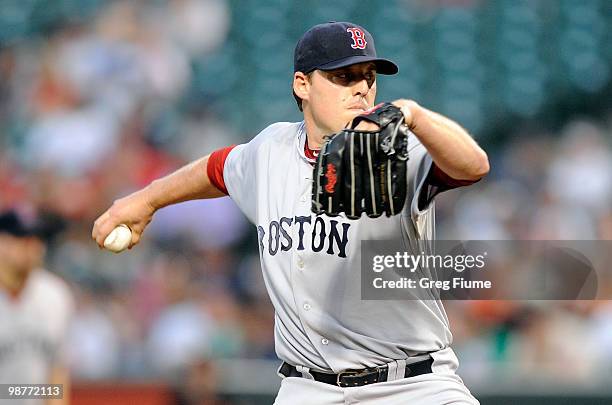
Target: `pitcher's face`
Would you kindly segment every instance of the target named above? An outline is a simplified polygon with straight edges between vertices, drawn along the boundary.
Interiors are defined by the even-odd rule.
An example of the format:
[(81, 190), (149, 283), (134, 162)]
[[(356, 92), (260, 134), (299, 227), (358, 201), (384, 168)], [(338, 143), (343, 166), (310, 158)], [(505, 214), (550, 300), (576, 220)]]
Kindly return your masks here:
[(332, 134), (341, 131), (355, 117), (374, 105), (376, 94), (376, 65), (370, 62), (351, 65), (343, 68), (327, 71), (315, 70), (311, 76), (307, 97), (304, 101), (305, 108), (309, 109), (318, 127)]

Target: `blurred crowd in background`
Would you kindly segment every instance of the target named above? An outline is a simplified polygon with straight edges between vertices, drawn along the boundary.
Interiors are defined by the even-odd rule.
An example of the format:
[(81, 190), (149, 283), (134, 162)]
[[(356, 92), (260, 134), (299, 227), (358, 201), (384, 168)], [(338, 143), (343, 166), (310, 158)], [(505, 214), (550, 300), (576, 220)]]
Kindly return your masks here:
[[(118, 256), (97, 249), (90, 236), (93, 220), (120, 197), (219, 147), (248, 140), (269, 122), (299, 119), (290, 92), (292, 44), (310, 22), (300, 20), (294, 36), (285, 37), (284, 66), (266, 66), (265, 59), (251, 80), (270, 80), (268, 93), (248, 86), (233, 96), (210, 90), (217, 80), (221, 89), (232, 90), (229, 76), (237, 74), (209, 64), (231, 51), (234, 63), (240, 63), (243, 51), (256, 60), (257, 45), (240, 40), (256, 34), (273, 48), (278, 40), (268, 36), (280, 29), (273, 18), (296, 12), (293, 6), (278, 9), (268, 6), (272, 16), (253, 10), (253, 18), (263, 20), (257, 31), (235, 22), (251, 15), (243, 6), (222, 0), (173, 0), (164, 1), (123, 1), (52, 2), (66, 5), (60, 18), (50, 22), (40, 34), (3, 35), (0, 57), (0, 206), (54, 213), (65, 221), (65, 227), (49, 243), (47, 267), (67, 280), (76, 295), (77, 311), (70, 333), (71, 372), (76, 380), (167, 378), (171, 380), (189, 375), (210, 382), (206, 365), (225, 358), (275, 359), (273, 336), (274, 315), (260, 273), (255, 231), (229, 198), (185, 203), (159, 211), (137, 248)], [(391, 89), (392, 77), (379, 84), (381, 96), (422, 94), (417, 100), (460, 121), (462, 116), (473, 119), (465, 123), (490, 154), (492, 171), (488, 178), (470, 188), (441, 195), (437, 204), (438, 236), (443, 239), (612, 239), (612, 109), (588, 118), (568, 115), (556, 125), (522, 125), (523, 120), (537, 121), (537, 107), (527, 85), (522, 102), (532, 106), (532, 111), (509, 110), (516, 127), (499, 142), (480, 113), (427, 99), (427, 88), (411, 83), (410, 65), (400, 80), (409, 84)], [(455, 302), (446, 303), (464, 378), (469, 381), (506, 371), (515, 376), (577, 382), (612, 381), (612, 303), (605, 301), (573, 302)], [(610, 54), (601, 54), (597, 60), (582, 60), (597, 67), (587, 85), (570, 87), (574, 92), (610, 90)], [(439, 10), (477, 8), (477, 1), (435, 2)], [(2, 2), (4, 19), (19, 14), (7, 4), (29, 5), (38, 12), (41, 1)], [(600, 23), (598, 37), (605, 43), (611, 34), (609, 9)], [(364, 22), (385, 49), (391, 43), (381, 25), (371, 27)], [(450, 96), (470, 97), (462, 83), (449, 82)], [(399, 47), (384, 56), (418, 65)], [(416, 9), (427, 2), (399, 1), (392, 7)], [(610, 4), (603, 1), (587, 2), (599, 10)], [(318, 14), (332, 13), (321, 5)], [(312, 23), (337, 17), (333, 14)]]

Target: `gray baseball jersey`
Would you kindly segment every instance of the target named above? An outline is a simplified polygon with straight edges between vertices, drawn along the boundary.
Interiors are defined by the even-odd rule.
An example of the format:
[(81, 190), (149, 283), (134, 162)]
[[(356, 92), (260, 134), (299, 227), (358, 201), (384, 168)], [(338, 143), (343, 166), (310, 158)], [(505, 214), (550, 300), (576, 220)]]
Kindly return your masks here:
[(317, 371), (340, 371), (381, 365), (421, 353), (436, 351), (449, 346), (452, 339), (446, 314), (439, 300), (408, 300), (366, 301), (361, 299), (360, 274), (360, 240), (399, 239), (416, 251), (421, 240), (434, 240), (434, 202), (430, 203), (424, 210), (419, 210), (417, 199), (432, 164), (431, 158), (424, 147), (414, 135), (410, 135), (408, 172), (409, 178), (408, 201), (402, 214), (392, 217), (349, 219), (341, 215), (337, 217), (317, 216), (311, 213), (311, 199), (313, 167), (304, 152), (306, 137), (304, 122), (298, 123), (277, 123), (268, 127), (248, 143), (237, 146), (228, 154), (223, 171), (223, 178), (229, 194), (248, 218), (257, 226), (260, 256), (264, 278), (275, 312), (275, 344), (277, 355), (290, 364), (304, 366)]
[(45, 270), (36, 270), (29, 276), (25, 288), (17, 298), (12, 298), (0, 287), (0, 358), (0, 383), (30, 384), (48, 383), (51, 367), (60, 364), (64, 361), (65, 341), (69, 320), (73, 310), (73, 300), (67, 285), (57, 277)]

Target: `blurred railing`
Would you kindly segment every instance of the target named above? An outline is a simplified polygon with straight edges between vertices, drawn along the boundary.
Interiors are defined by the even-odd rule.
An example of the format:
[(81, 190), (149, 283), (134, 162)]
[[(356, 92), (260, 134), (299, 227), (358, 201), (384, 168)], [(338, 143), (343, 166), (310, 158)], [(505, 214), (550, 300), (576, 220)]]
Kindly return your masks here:
[[(590, 384), (557, 384), (544, 376), (540, 379), (531, 376), (527, 379), (517, 375), (503, 375), (495, 374), (480, 380), (467, 383), (470, 389), (480, 401), (482, 405), (530, 404), (545, 405), (549, 404), (596, 405), (610, 404), (612, 400), (612, 387), (601, 380)], [(217, 394), (229, 403), (243, 404), (272, 404), (281, 381), (276, 373), (279, 361), (251, 360), (224, 360), (217, 363), (219, 385)], [(161, 383), (147, 382), (129, 383), (112, 381), (86, 384), (76, 383), (72, 395), (74, 405), (131, 404), (168, 405), (177, 403), (177, 399), (180, 394), (180, 387), (174, 387)]]

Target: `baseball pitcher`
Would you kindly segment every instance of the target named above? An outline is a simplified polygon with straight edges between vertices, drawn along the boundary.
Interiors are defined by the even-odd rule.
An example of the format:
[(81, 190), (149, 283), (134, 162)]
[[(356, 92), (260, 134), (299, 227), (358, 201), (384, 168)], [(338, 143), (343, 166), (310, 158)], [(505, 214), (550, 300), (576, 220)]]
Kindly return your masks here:
[(347, 22), (330, 22), (313, 27), (303, 35), (296, 45), (294, 56), (293, 93), (304, 121), (273, 123), (247, 143), (218, 150), (128, 196), (118, 200), (96, 220), (91, 236), (101, 248), (108, 233), (122, 223), (132, 230), (131, 248), (137, 244), (157, 209), (190, 199), (230, 196), (257, 229), (263, 275), (275, 312), (275, 348), (282, 363), (278, 371), (282, 382), (276, 404), (478, 404), (455, 371), (459, 363), (451, 348), (452, 337), (444, 307), (438, 299), (362, 301), (359, 278), (361, 240), (400, 239), (411, 245), (434, 239), (434, 197), (441, 192), (476, 182), (489, 172), (488, 156), (460, 125), (407, 99), (375, 105), (378, 74), (393, 75), (399, 68), (390, 60), (377, 57), (373, 37), (363, 27)]

